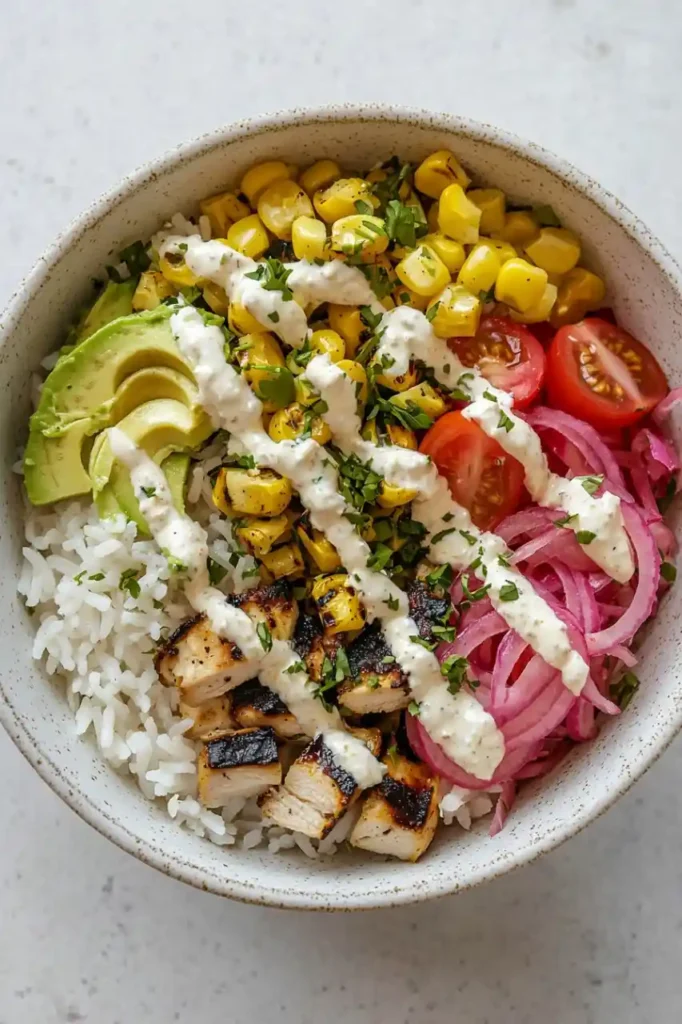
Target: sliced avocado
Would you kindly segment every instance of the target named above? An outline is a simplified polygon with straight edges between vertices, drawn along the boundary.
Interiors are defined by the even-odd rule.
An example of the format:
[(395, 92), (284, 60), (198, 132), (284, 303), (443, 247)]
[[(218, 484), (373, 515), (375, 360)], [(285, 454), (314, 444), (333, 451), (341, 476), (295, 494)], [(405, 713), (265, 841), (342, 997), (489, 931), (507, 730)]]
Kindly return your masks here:
[(128, 316), (133, 312), (132, 299), (137, 285), (138, 277), (133, 277), (119, 283), (112, 281), (108, 282), (101, 293), (76, 328), (72, 344), (77, 345), (84, 341), (103, 327), (121, 317)]
[[(40, 505), (88, 492), (92, 486), (85, 466), (88, 456), (87, 439), (113, 423), (118, 391), (127, 379), (142, 370), (165, 368), (176, 371), (193, 383), (191, 371), (181, 355), (169, 326), (170, 308), (163, 306), (155, 310), (117, 319), (98, 330), (60, 360), (45, 381), (38, 407), (31, 418), (29, 438), (25, 454), (25, 481), (29, 498), (33, 504)], [(160, 395), (164, 396), (178, 383), (174, 377), (171, 385), (163, 373), (158, 378)], [(150, 376), (145, 375), (145, 398), (151, 394)], [(123, 406), (130, 405), (124, 391)]]
[(196, 384), (182, 373), (174, 369), (156, 366), (137, 371), (125, 379), (117, 390), (110, 411), (110, 423), (117, 423), (139, 406), (149, 401), (162, 398), (173, 399), (183, 403), (190, 408), (200, 408), (200, 396)]
[[(141, 534), (150, 536), (145, 520), (140, 512), (139, 505), (135, 497), (129, 475), (121, 464), (117, 462), (113, 465), (111, 477), (109, 481), (96, 497), (96, 505), (101, 518), (111, 518), (122, 513), (136, 523)], [(161, 464), (169, 485), (174, 505), (179, 512), (185, 512), (185, 487), (191, 459), (188, 454), (178, 452), (170, 455)]]
[[(193, 449), (205, 440), (213, 431), (210, 419), (201, 408), (188, 409), (183, 403), (170, 399), (158, 399), (146, 403), (133, 410), (130, 414), (118, 422), (117, 427), (159, 464), (174, 451)], [(116, 461), (111, 450), (107, 433), (102, 433), (93, 446), (89, 464), (89, 473), (93, 491), (96, 496), (109, 481)]]

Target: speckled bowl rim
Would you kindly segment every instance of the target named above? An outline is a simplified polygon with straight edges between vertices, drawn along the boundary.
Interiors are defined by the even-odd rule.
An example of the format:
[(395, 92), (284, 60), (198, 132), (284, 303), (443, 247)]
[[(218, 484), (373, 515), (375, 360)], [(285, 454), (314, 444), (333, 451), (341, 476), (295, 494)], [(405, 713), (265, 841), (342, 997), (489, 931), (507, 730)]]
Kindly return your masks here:
[[(346, 125), (383, 121), (430, 128), (467, 136), (550, 171), (567, 189), (576, 191), (607, 215), (643, 249), (682, 298), (682, 269), (662, 244), (626, 206), (594, 180), (551, 151), (497, 127), (460, 116), (407, 107), (378, 104), (344, 105), (284, 110), (245, 119), (176, 146), (157, 159), (143, 165), (95, 201), (60, 234), (14, 291), (0, 319), (0, 347), (5, 341), (42, 284), (69, 249), (135, 190), (176, 167), (179, 161), (197, 158), (211, 149), (246, 137), (302, 126), (333, 122)], [(571, 838), (611, 807), (663, 753), (682, 728), (682, 709), (677, 717), (659, 725), (655, 736), (647, 735), (647, 744), (631, 756), (627, 772), (618, 777), (602, 798), (594, 801), (580, 817), (573, 818), (514, 857), (473, 872), (465, 883), (450, 881), (444, 876), (429, 878), (428, 858), (423, 863), (423, 872), (418, 881), (377, 892), (376, 888), (342, 904), (336, 899), (328, 884), (330, 876), (321, 876), (320, 892), (302, 894), (273, 887), (265, 881), (247, 884), (211, 874), (179, 858), (161, 853), (122, 825), (66, 780), (58, 765), (37, 748), (22, 723), (21, 715), (7, 699), (0, 700), (0, 721), (12, 740), (48, 786), (87, 823), (128, 853), (165, 874), (200, 889), (244, 902), (282, 908), (333, 910), (370, 909), (418, 902), (467, 890), (531, 862)]]

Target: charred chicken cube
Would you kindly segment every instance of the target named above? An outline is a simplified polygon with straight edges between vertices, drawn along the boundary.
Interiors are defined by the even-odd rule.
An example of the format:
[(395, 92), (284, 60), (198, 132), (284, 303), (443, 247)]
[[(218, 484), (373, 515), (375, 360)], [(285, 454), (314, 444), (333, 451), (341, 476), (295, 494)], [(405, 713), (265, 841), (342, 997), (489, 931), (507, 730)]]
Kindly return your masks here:
[(447, 590), (441, 587), (430, 587), (425, 577), (426, 569), (422, 571), (421, 578), (415, 579), (407, 588), (410, 615), (417, 626), (419, 635), (430, 643), (442, 641), (443, 637), (433, 632), (434, 626), (443, 626), (447, 624), (452, 609), (452, 605)]
[[(253, 670), (238, 646), (218, 636), (203, 616), (198, 616), (183, 623), (158, 653), (156, 664), (160, 679), (170, 685), (177, 685), (181, 701), (192, 706), (197, 706), (234, 688), (252, 676)], [(289, 640), (293, 634), (297, 616), (297, 606), (286, 583), (276, 583), (228, 599), (234, 606), (239, 607), (256, 623), (265, 623), (274, 638)]]
[(409, 760), (392, 750), (383, 758), (388, 770), (382, 782), (368, 793), (360, 816), (351, 833), (350, 841), (353, 846), (376, 853), (393, 856), (405, 861), (415, 861), (426, 851), (434, 836), (438, 821), (438, 782), (426, 765)]
[(255, 589), (229, 599), (231, 603), (240, 608), (256, 623), (265, 623), (274, 638), (289, 641), (294, 634), (298, 613), (298, 605), (292, 595), (291, 587), (284, 581), (278, 581), (272, 584)]
[(198, 758), (198, 788), (200, 802), (207, 807), (222, 807), (235, 797), (247, 798), (260, 794), (270, 787), (281, 784), (282, 770), (274, 730), (268, 727), (243, 729), (231, 734), (209, 740), (204, 746)]
[(346, 651), (351, 676), (340, 685), (337, 691), (339, 703), (355, 714), (359, 715), (390, 712), (407, 706), (411, 700), (407, 679), (397, 664), (378, 624), (371, 624), (349, 646)]
[(319, 683), (322, 679), (324, 672), (323, 666), (325, 657), (333, 662), (341, 643), (338, 636), (323, 629), (319, 621), (315, 616), (303, 614), (298, 619), (293, 639), (293, 646), (296, 652), (304, 662), (309, 676), (314, 682)]
[(247, 679), (252, 672), (239, 646), (215, 634), (204, 616), (198, 616), (188, 620), (180, 626), (157, 655), (156, 665), (159, 676), (167, 685), (177, 685), (180, 699), (183, 703), (195, 707), (223, 694)]
[[(329, 833), (341, 816), (358, 798), (361, 792), (353, 776), (336, 762), (331, 750), (325, 745), (322, 735), (318, 735), (293, 762), (281, 787), (264, 795), (260, 801), (263, 816), (283, 827), (303, 833), (312, 838), (322, 839)], [(369, 741), (376, 742), (373, 735)], [(367, 730), (373, 734), (378, 730)]]
[(238, 727), (242, 728), (271, 726), (278, 737), (285, 739), (300, 735), (301, 731), (295, 718), (284, 703), (275, 692), (268, 687), (260, 684), (257, 679), (251, 679), (234, 689), (229, 696), (232, 716)]
[(232, 730), (235, 726), (235, 722), (231, 713), (230, 698), (225, 695), (218, 697), (212, 698), (195, 707), (182, 701), (179, 702), (178, 712), (181, 718), (193, 720), (192, 726), (185, 735), (192, 739), (199, 740), (205, 740)]

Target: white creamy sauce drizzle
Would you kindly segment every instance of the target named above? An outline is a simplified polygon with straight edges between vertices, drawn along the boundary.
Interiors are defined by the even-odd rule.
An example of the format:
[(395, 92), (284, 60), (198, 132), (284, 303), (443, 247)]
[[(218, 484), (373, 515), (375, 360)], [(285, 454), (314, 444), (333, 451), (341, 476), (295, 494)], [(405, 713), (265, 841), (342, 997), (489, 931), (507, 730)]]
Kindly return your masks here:
[(188, 236), (168, 235), (159, 244), (160, 256), (182, 255), (188, 267), (199, 277), (210, 280), (225, 290), (230, 301), (241, 303), (260, 324), (293, 348), (301, 348), (310, 334), (304, 307), (330, 302), (348, 305), (370, 305), (375, 313), (384, 313), (384, 308), (377, 300), (362, 272), (338, 260), (329, 261), (319, 265), (304, 260), (284, 265), (290, 272), (287, 283), (297, 301), (284, 300), (281, 290), (266, 290), (254, 276), (263, 265), (217, 241), (203, 242), (199, 235)]
[(246, 657), (240, 668), (244, 681), (258, 671), (259, 678), (285, 702), (305, 733), (311, 736), (321, 732), (325, 743), (339, 765), (353, 777), (360, 788), (365, 789), (380, 783), (384, 769), (361, 740), (346, 731), (337, 709), (327, 710), (315, 696), (315, 686), (303, 670), (288, 671), (301, 662), (289, 643), (273, 637), (270, 651), (264, 651), (254, 623), (246, 613), (228, 603), (223, 593), (210, 585), (207, 567), (208, 548), (206, 531), (197, 523), (175, 509), (165, 476), (160, 467), (121, 430), (115, 427), (108, 430), (109, 442), (114, 455), (129, 471), (136, 498), (152, 535), (167, 556), (183, 567), (187, 577), (185, 593), (193, 609), (207, 618), (214, 632), (236, 644)]
[(428, 730), (431, 704), (449, 708), (449, 726), (440, 729), (449, 755), (467, 771), (482, 779), (489, 779), (504, 755), (504, 740), (493, 719), (470, 693), (449, 694), (436, 657), (409, 637), (418, 635), (417, 625), (410, 619), (407, 597), (385, 574), (366, 567), (372, 551), (343, 513), (351, 511), (339, 491), (337, 470), (327, 451), (312, 439), (274, 442), (261, 425), (261, 404), (247, 383), (223, 358), (224, 337), (219, 327), (206, 325), (198, 311), (187, 305), (171, 316), (171, 326), (181, 351), (192, 367), (204, 406), (216, 427), (229, 430), (260, 467), (272, 469), (291, 480), (314, 528), (322, 532), (335, 547), (361, 597), (369, 620), (380, 619), (390, 648), (409, 680), (414, 694), (425, 708), (423, 721)]
[[(417, 492), (412, 508), (412, 518), (422, 523), (428, 530), (431, 543), (429, 555), (434, 562), (465, 570), (479, 557), (482, 564), (476, 575), (484, 574), (492, 605), (511, 627), (551, 665), (561, 671), (564, 683), (575, 695), (581, 692), (589, 671), (585, 661), (571, 646), (565, 625), (518, 570), (501, 562), (499, 558), (508, 559), (512, 554), (499, 536), (479, 531), (472, 522), (467, 511), (453, 500), (446, 483), (429, 459), (419, 452), (393, 445), (379, 446), (360, 437), (361, 424), (353, 382), (324, 354), (313, 358), (306, 368), (305, 376), (329, 407), (322, 415), (329, 426), (339, 448), (367, 463), (390, 484)], [(511, 583), (516, 585), (519, 597), (513, 601), (504, 601), (499, 594)], [(421, 717), (428, 730), (427, 719), (422, 711)]]
[(424, 313), (407, 306), (401, 306), (384, 313), (380, 327), (380, 340), (376, 355), (380, 360), (384, 353), (396, 361), (384, 373), (397, 376), (406, 372), (411, 359), (418, 359), (433, 370), (435, 378), (448, 389), (460, 388), (471, 396), (472, 401), (463, 411), (464, 416), (474, 421), (508, 453), (523, 464), (527, 489), (535, 502), (545, 507), (561, 509), (572, 519), (565, 525), (576, 533), (584, 531), (597, 535), (584, 549), (590, 558), (615, 580), (624, 584), (633, 576), (635, 566), (622, 517), (619, 498), (608, 491), (597, 498), (586, 491), (579, 478), (568, 480), (550, 472), (538, 435), (526, 422), (512, 411), (512, 397), (507, 393), (494, 387), (477, 371), (464, 367), (445, 341), (437, 337)]

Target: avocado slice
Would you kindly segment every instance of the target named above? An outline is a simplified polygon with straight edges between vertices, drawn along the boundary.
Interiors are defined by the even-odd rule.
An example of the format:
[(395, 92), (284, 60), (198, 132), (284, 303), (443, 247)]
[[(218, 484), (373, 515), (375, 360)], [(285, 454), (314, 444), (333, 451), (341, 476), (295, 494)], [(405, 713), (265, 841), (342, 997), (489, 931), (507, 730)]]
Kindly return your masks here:
[[(99, 493), (95, 499), (100, 518), (111, 518), (122, 513), (135, 522), (140, 533), (145, 536), (150, 536), (146, 522), (140, 511), (138, 502), (135, 497), (129, 475), (120, 463), (115, 461), (109, 481)], [(161, 464), (169, 485), (174, 506), (182, 514), (185, 510), (185, 489), (190, 463), (190, 456), (185, 453), (176, 452), (168, 456)]]
[[(202, 408), (188, 409), (186, 405), (173, 399), (155, 399), (138, 407), (117, 423), (117, 427), (159, 464), (173, 452), (195, 448), (213, 432), (211, 421)], [(89, 474), (93, 491), (96, 497), (110, 480), (116, 461), (110, 447), (108, 434), (103, 432), (97, 438), (91, 452), (89, 464)]]
[[(172, 311), (163, 305), (155, 310), (120, 318), (102, 327), (60, 360), (45, 381), (38, 407), (31, 418), (29, 437), (24, 459), (25, 481), (29, 499), (35, 506), (90, 492), (91, 484), (86, 468), (89, 438), (113, 423), (119, 389), (127, 379), (142, 370), (169, 368), (194, 383), (190, 369), (183, 359), (171, 332), (169, 320)], [(157, 376), (161, 396), (167, 394), (171, 386), (163, 373)], [(145, 375), (144, 396), (152, 394), (151, 377)], [(119, 407), (127, 408), (131, 403), (124, 390)], [(185, 441), (180, 447), (191, 446)]]
[(121, 317), (130, 315), (133, 311), (132, 304), (133, 295), (139, 278), (135, 276), (119, 283), (112, 281), (108, 282), (99, 296), (76, 327), (72, 344), (78, 345), (109, 323)]

